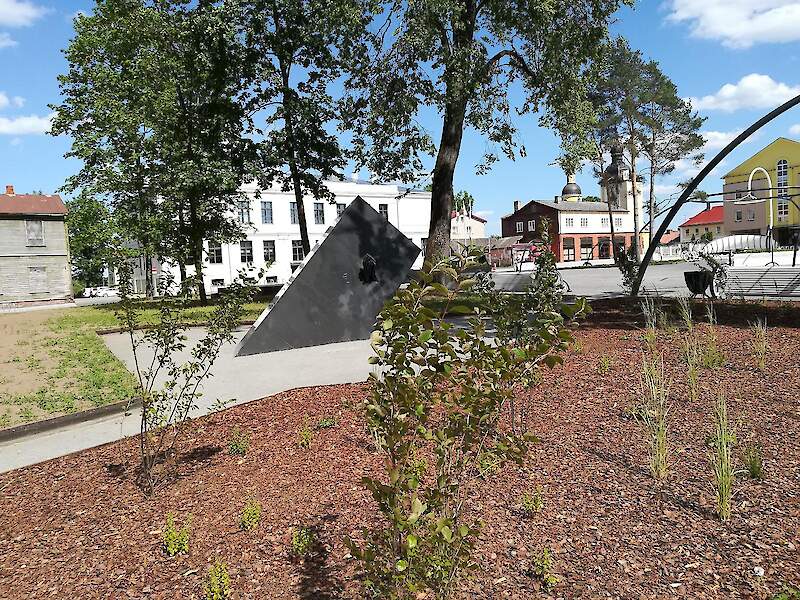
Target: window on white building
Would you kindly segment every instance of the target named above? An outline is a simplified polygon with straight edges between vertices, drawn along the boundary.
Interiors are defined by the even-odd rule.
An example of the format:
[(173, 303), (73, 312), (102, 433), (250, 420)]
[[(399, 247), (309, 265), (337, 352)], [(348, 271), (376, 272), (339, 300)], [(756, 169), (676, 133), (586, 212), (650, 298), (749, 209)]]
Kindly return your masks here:
[(563, 239), (563, 261), (575, 261), (575, 247), (574, 238), (569, 237)]
[(603, 227), (604, 228), (609, 226), (609, 218), (607, 217), (601, 217), (601, 227)]
[(297, 204), (296, 202), (290, 202), (290, 224), (299, 224), (299, 216)]
[(747, 209), (747, 221), (755, 221), (756, 212), (755, 208), (751, 207)]
[(325, 220), (324, 219), (324, 204), (314, 202), (314, 214), (315, 224), (319, 225), (324, 224)]
[(253, 263), (253, 244), (251, 240), (240, 241), (240, 259), (242, 263), (251, 264)]
[(516, 222), (516, 232), (518, 233), (522, 233), (524, 230), (524, 223), (520, 221), (521, 222)]
[(615, 217), (614, 219), (614, 223), (616, 228), (621, 228), (622, 226), (622, 218), (620, 217)]
[(783, 222), (788, 221), (789, 209), (788, 201), (784, 199), (780, 199), (777, 203), (777, 218), (778, 222)]
[(222, 264), (222, 251), (221, 244), (213, 242), (208, 242), (208, 262), (214, 264)]
[(570, 217), (569, 217), (565, 219), (565, 227), (573, 227), (574, 225), (574, 218)]
[(26, 242), (27, 246), (39, 246), (37, 247), (45, 246), (43, 227), (43, 221), (39, 220), (25, 220), (26, 238)]
[(223, 287), (224, 285), (224, 279), (212, 279), (210, 284), (214, 287)]
[(261, 215), (263, 224), (272, 224), (273, 222), (272, 201), (261, 201)]
[(735, 222), (741, 222), (742, 220), (742, 210), (738, 209), (735, 212)]
[(336, 204), (337, 218), (341, 217), (341, 216), (346, 208), (346, 204), (342, 203), (338, 203)]
[(528, 221), (528, 231), (531, 232), (535, 231), (535, 221), (536, 220), (532, 219)]
[(248, 224), (251, 222), (250, 217), (250, 200), (240, 200), (238, 203), (238, 218), (240, 223)]
[(292, 240), (292, 262), (301, 262), (305, 256), (302, 244), (302, 240)]
[(276, 258), (276, 248), (274, 240), (263, 240), (263, 250), (264, 262), (269, 263), (274, 262)]
[(581, 228), (585, 228), (588, 227), (588, 218), (586, 217), (582, 217), (580, 220), (580, 224)]
[(716, 233), (719, 234), (721, 233), (721, 228), (722, 227), (718, 226), (716, 228)]
[(388, 220), (388, 204), (379, 204), (379, 212), (384, 219)]

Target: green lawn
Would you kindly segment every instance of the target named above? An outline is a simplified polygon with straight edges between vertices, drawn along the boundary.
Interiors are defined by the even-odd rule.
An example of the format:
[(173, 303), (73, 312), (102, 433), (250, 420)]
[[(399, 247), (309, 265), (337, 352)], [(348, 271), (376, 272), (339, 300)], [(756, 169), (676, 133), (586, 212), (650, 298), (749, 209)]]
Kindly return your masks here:
[[(40, 313), (17, 313), (0, 316), (0, 367), (0, 428), (51, 417), (129, 399), (135, 395), (135, 381), (133, 376), (107, 348), (96, 331), (121, 327), (115, 315), (116, 305), (111, 304), (54, 311), (45, 316)], [(183, 312), (182, 321), (191, 324), (203, 324), (213, 307), (191, 306)], [(152, 302), (142, 301), (141, 324), (156, 324), (159, 311)], [(243, 321), (254, 321), (265, 307), (266, 302), (246, 304)]]

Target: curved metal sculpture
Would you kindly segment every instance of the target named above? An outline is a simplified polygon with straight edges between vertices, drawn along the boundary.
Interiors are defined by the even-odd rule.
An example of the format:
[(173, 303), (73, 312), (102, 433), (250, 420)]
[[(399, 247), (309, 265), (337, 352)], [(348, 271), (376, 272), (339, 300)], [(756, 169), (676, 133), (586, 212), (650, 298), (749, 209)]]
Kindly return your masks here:
[(632, 296), (638, 295), (640, 287), (655, 250), (658, 245), (663, 234), (682, 206), (705, 178), (726, 156), (759, 129), (772, 120), (800, 103), (800, 94), (778, 107), (757, 121), (740, 134), (713, 158), (688, 185), (661, 223), (654, 236), (651, 236), (650, 243), (640, 266), (637, 277), (632, 286), (631, 291)]

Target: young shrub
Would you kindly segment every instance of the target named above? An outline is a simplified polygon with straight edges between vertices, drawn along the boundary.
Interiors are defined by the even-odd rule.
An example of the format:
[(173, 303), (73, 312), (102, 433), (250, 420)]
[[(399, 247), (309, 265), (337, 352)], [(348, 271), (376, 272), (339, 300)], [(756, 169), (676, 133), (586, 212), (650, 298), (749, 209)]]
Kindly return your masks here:
[(599, 360), (598, 367), (598, 374), (604, 375), (610, 372), (613, 364), (613, 358), (608, 355), (602, 355)]
[(228, 454), (234, 456), (245, 456), (248, 450), (250, 443), (250, 439), (248, 434), (241, 431), (236, 427), (232, 432), (228, 444)]
[(719, 346), (717, 336), (713, 326), (709, 326), (709, 329), (705, 346), (701, 356), (701, 363), (704, 368), (709, 369), (716, 369), (725, 365), (725, 356)]
[(302, 557), (308, 554), (312, 549), (316, 542), (316, 536), (313, 529), (309, 527), (302, 526), (294, 528), (292, 532), (292, 552), (295, 556)]
[(573, 354), (579, 355), (583, 353), (583, 345), (581, 341), (579, 340), (575, 340), (572, 344), (570, 349)]
[(206, 600), (226, 600), (230, 595), (230, 578), (228, 572), (227, 565), (218, 559), (210, 566), (204, 587), (204, 592)]
[(531, 568), (532, 575), (541, 583), (542, 587), (545, 591), (550, 591), (559, 583), (559, 579), (552, 573), (553, 563), (550, 548), (543, 548), (542, 552), (533, 556)]
[(526, 517), (530, 517), (539, 512), (543, 509), (544, 504), (542, 496), (542, 490), (541, 486), (537, 486), (533, 492), (527, 491), (523, 493), (520, 499), (520, 507), (523, 513)]
[(247, 502), (240, 517), (239, 525), (241, 529), (245, 531), (253, 530), (259, 525), (262, 511), (262, 504), (252, 497), (247, 500)]
[(642, 398), (641, 407), (638, 416), (646, 431), (648, 437), (649, 465), (651, 473), (658, 482), (666, 478), (668, 471), (667, 418), (669, 411), (668, 400), (670, 384), (665, 374), (663, 357), (650, 357), (644, 356), (640, 378), (640, 387)]
[(681, 321), (690, 334), (693, 330), (693, 319), (691, 298), (687, 296), (680, 296), (678, 299), (678, 313)]
[(644, 296), (640, 302), (640, 304), (645, 321), (645, 328), (655, 330), (658, 326), (658, 311), (656, 306), (655, 299), (651, 296)]
[(752, 350), (759, 369), (763, 370), (766, 365), (766, 358), (768, 350), (767, 331), (767, 326), (766, 321), (759, 318), (755, 322), (750, 324), (750, 328), (752, 336)]
[(297, 446), (304, 449), (310, 449), (313, 439), (313, 432), (306, 422), (303, 426), (298, 432)]
[[(186, 336), (183, 315), (189, 299), (172, 297), (171, 293), (175, 286), (174, 277), (166, 271), (159, 283), (158, 315), (155, 325), (139, 333), (139, 327), (142, 322), (142, 306), (134, 297), (132, 261), (130, 256), (122, 255), (116, 261), (119, 274), (120, 308), (115, 314), (129, 337), (133, 353), (137, 386), (136, 396), (141, 400), (139, 447), (141, 456), (139, 484), (145, 495), (152, 495), (156, 488), (173, 477), (176, 470), (179, 438), (185, 429), (184, 425), (201, 395), (202, 383), (210, 376), (211, 368), (224, 345), (234, 341), (233, 333), (244, 314), (244, 306), (256, 292), (246, 274), (242, 273), (228, 288), (210, 314), (205, 324), (206, 335), (191, 348), (190, 358), (182, 364), (176, 362), (186, 348)], [(150, 347), (154, 359), (145, 361), (139, 348), (144, 345)]]
[(712, 301), (710, 301), (705, 305), (706, 312), (706, 316), (708, 323), (712, 326), (717, 324), (717, 317), (715, 307)]
[[(524, 411), (513, 407), (521, 388), (529, 386), (540, 366), (555, 366), (572, 340), (564, 319), (584, 314), (586, 304), (581, 301), (572, 306), (562, 306), (553, 257), (542, 259), (526, 293), (509, 297), (478, 287), (465, 269), (477, 264), (477, 256), (455, 256), (426, 266), (419, 278), (398, 291), (393, 301), (384, 306), (371, 340), (376, 355), (369, 361), (378, 367), (370, 376), (371, 393), (364, 405), (369, 426), (384, 458), (385, 475), (364, 479), (382, 517), (362, 533), (364, 542), (346, 541), (353, 556), (360, 561), (367, 593), (380, 598), (406, 597), (409, 590), (442, 599), (456, 589), (461, 573), (477, 564), (472, 554), (481, 527), (471, 498), (479, 497), (487, 453), (498, 468), (510, 461), (521, 462), (536, 438), (525, 430)], [(411, 462), (418, 456), (433, 457), (423, 480)], [(488, 315), (483, 307), (489, 307), (497, 330), (496, 341), (487, 341), (485, 326)], [(486, 300), (459, 306), (459, 295), (469, 289)], [(447, 313), (468, 316), (458, 327), (442, 317)], [(498, 426), (504, 415), (511, 426), (507, 429)]]
[(188, 553), (189, 543), (191, 515), (187, 518), (182, 528), (178, 529), (175, 524), (175, 516), (172, 512), (167, 515), (166, 525), (163, 534), (163, 546), (166, 553), (169, 557), (173, 557), (179, 554), (184, 554)]
[(335, 427), (337, 424), (337, 420), (333, 417), (323, 417), (317, 422), (316, 427), (317, 430), (321, 430)]
[(683, 345), (683, 352), (685, 361), (687, 365), (687, 384), (690, 401), (697, 401), (699, 398), (699, 371), (701, 362), (701, 351), (697, 339), (695, 335), (690, 334), (685, 337)]
[(731, 515), (731, 502), (735, 475), (733, 467), (733, 451), (736, 441), (735, 435), (729, 424), (725, 395), (719, 394), (715, 403), (712, 434), (708, 437), (711, 448), (709, 455), (709, 461), (712, 469), (713, 479), (713, 487), (716, 495), (718, 515), (722, 521), (727, 521)]
[(750, 443), (745, 445), (742, 451), (742, 462), (743, 462), (748, 474), (752, 479), (759, 480), (763, 479), (763, 456), (761, 446), (756, 443)]

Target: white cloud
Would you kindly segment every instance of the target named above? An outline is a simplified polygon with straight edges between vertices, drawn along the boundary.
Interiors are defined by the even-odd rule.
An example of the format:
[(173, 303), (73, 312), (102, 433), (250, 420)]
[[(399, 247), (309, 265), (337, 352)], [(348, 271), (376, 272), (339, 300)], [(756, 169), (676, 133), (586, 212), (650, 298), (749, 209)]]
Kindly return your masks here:
[(0, 90), (0, 110), (8, 107), (12, 105), (17, 108), (21, 108), (25, 103), (25, 99), (19, 96), (10, 97), (4, 92)]
[(742, 132), (740, 129), (735, 131), (728, 132), (714, 131), (705, 131), (701, 132), (706, 142), (703, 148), (703, 152), (705, 153), (707, 158), (710, 151), (719, 150), (723, 148)]
[(789, 128), (789, 132), (791, 135), (800, 136), (800, 124), (796, 124), (794, 125), (793, 125)]
[(10, 34), (4, 32), (0, 32), (0, 49), (16, 46), (17, 42), (11, 38)]
[(777, 82), (767, 75), (753, 73), (743, 77), (735, 84), (728, 83), (722, 86), (716, 93), (698, 98), (688, 98), (695, 110), (720, 110), (726, 112), (731, 112), (742, 109), (766, 109), (773, 108), (795, 96), (800, 94), (800, 86), (791, 86), (785, 83)]
[(487, 218), (493, 215), (495, 211), (491, 210), (481, 210), (477, 211), (474, 211), (473, 214), (482, 218)]
[(22, 144), (22, 139), (18, 137), (13, 137), (9, 143), (13, 148)]
[(693, 37), (721, 41), (723, 45), (733, 48), (747, 48), (759, 43), (792, 42), (800, 40), (800, 0), (669, 0), (668, 4), (669, 10), (668, 21), (688, 23)]
[(22, 135), (34, 135), (47, 133), (50, 129), (52, 120), (55, 116), (55, 112), (43, 117), (35, 115), (23, 116), (12, 118), (0, 117), (0, 135), (11, 135), (15, 136)]
[(19, 27), (28, 26), (48, 12), (46, 8), (39, 6), (28, 0), (0, 0), (0, 25), (11, 27)]

